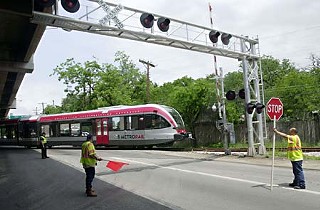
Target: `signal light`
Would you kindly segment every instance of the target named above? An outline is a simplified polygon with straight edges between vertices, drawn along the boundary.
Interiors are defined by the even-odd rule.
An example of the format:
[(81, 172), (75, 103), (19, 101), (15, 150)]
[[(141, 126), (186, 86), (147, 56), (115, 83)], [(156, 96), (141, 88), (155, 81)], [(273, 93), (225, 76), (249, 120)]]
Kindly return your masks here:
[(140, 21), (143, 26), (143, 27), (147, 28), (151, 28), (153, 26), (154, 22), (154, 16), (151, 14), (147, 13), (143, 13), (140, 17)]
[(232, 35), (224, 33), (221, 35), (221, 40), (224, 45), (228, 45), (232, 36)]
[(43, 7), (49, 7), (53, 6), (56, 2), (56, 0), (35, 0), (35, 3)]
[(217, 43), (218, 41), (218, 37), (220, 36), (220, 32), (212, 30), (213, 31), (210, 31), (209, 35), (209, 39), (210, 39), (212, 43)]
[(256, 103), (255, 107), (256, 105), (256, 110), (257, 114), (261, 114), (262, 113), (264, 108), (265, 108), (265, 105), (264, 105), (260, 103)]
[(256, 105), (252, 103), (248, 103), (246, 107), (246, 110), (248, 114), (252, 114), (253, 112), (256, 107)]
[[(80, 7), (80, 5), (79, 0), (61, 0), (61, 4), (63, 8), (67, 11), (71, 13), (74, 13), (78, 11)], [(35, 0), (35, 3), (43, 7), (49, 7), (53, 6), (56, 2), (56, 0)]]
[(170, 20), (171, 19), (160, 17), (157, 22), (158, 28), (163, 32), (167, 32), (169, 28)]
[(245, 99), (245, 89), (240, 89), (238, 93), (238, 95), (241, 99)]
[(71, 13), (74, 13), (78, 11), (80, 7), (80, 4), (78, 0), (61, 0), (61, 4), (63, 8), (67, 11)]
[(229, 100), (234, 100), (236, 98), (236, 94), (235, 91), (231, 90), (229, 90), (226, 94), (226, 99)]

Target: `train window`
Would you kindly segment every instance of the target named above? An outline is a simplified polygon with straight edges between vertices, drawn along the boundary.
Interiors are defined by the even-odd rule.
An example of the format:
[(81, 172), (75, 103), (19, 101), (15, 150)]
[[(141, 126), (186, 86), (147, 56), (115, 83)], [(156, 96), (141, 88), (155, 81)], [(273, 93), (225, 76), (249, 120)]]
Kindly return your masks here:
[(170, 124), (161, 116), (154, 114), (146, 114), (145, 117), (145, 128), (148, 129), (159, 129), (163, 128), (170, 127)]
[(70, 136), (70, 131), (69, 124), (60, 124), (60, 130), (59, 128), (60, 132), (60, 136)]
[(92, 134), (92, 126), (93, 128), (92, 122), (82, 122), (81, 125), (81, 136), (87, 136), (88, 134)]
[(101, 120), (100, 119), (96, 121), (97, 125), (96, 128), (97, 130), (96, 131), (97, 135), (101, 135), (102, 134), (101, 131)]
[(119, 117), (112, 117), (112, 130), (121, 130), (120, 127), (121, 122), (120, 121), (121, 118)]
[(58, 130), (59, 130), (58, 127), (58, 123), (57, 122), (54, 122), (50, 123), (50, 137), (55, 137), (59, 136), (58, 133), (59, 133)]
[(48, 131), (50, 131), (49, 127), (50, 129), (49, 125), (41, 125), (41, 133), (45, 132), (47, 138), (48, 137), (50, 136), (50, 132)]
[(21, 125), (19, 125), (19, 133), (23, 136), (21, 137), (25, 138), (37, 137), (37, 125), (34, 121), (34, 123), (25, 122)]
[(80, 136), (81, 135), (80, 128), (80, 123), (72, 123), (70, 127), (71, 127), (71, 136)]
[(131, 126), (132, 125), (131, 120), (131, 116), (127, 116), (125, 117), (124, 118), (124, 129), (127, 130), (133, 130)]
[(142, 118), (143, 120), (143, 117), (138, 115), (133, 115), (135, 116), (131, 116), (131, 130), (139, 130), (139, 119)]

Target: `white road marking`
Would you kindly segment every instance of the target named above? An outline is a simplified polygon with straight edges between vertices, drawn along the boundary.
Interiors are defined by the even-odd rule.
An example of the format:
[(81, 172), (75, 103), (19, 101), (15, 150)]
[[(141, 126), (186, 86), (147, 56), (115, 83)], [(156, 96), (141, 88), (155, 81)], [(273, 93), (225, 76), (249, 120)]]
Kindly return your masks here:
[[(270, 184), (249, 180), (237, 178), (230, 177), (217, 175), (216, 174), (212, 174), (201, 172), (194, 171), (190, 170), (175, 168), (176, 167), (171, 167), (161, 166), (156, 164), (143, 162), (134, 160), (116, 157), (112, 157), (111, 159), (115, 159), (120, 160), (126, 162), (136, 163), (138, 164), (150, 166), (154, 166), (160, 168), (166, 169), (183, 172), (188, 173), (196, 174), (206, 176), (218, 178), (228, 180), (246, 183), (257, 185), (269, 186), (270, 188)], [(298, 192), (303, 192), (313, 194), (320, 195), (320, 192), (303, 189), (298, 190), (296, 189), (285, 187), (281, 187), (282, 189), (291, 190)], [(280, 186), (278, 185), (272, 185), (275, 186)]]

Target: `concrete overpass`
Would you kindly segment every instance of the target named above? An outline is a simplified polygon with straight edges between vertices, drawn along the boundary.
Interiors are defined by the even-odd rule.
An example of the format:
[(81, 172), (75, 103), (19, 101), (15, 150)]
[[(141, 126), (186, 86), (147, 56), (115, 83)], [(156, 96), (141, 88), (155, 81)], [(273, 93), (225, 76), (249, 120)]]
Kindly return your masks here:
[(43, 12), (52, 13), (51, 8), (40, 8), (39, 6), (35, 5), (33, 0), (14, 1), (10, 0), (1, 0), (0, 3), (0, 75), (0, 119), (6, 117), (10, 109), (11, 108), (15, 108), (15, 101), (16, 95), (26, 73), (32, 73), (34, 68), (33, 55), (45, 30), (45, 26), (36, 24), (29, 22), (34, 10)]

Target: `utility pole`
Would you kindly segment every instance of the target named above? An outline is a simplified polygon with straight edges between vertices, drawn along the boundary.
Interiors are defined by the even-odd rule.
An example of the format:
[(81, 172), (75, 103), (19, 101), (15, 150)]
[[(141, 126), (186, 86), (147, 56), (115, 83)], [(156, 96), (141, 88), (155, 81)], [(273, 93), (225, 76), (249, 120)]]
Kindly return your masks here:
[(146, 86), (146, 103), (149, 103), (150, 97), (150, 88), (149, 90), (150, 86), (149, 88), (150, 84), (150, 80), (149, 77), (150, 77), (149, 73), (150, 69), (150, 65), (151, 67), (155, 67), (155, 65), (148, 61), (146, 61), (139, 59), (139, 62), (143, 63), (147, 70)]
[(48, 103), (40, 102), (42, 103), (37, 103), (42, 105), (42, 114), (46, 114), (44, 112), (44, 105)]

